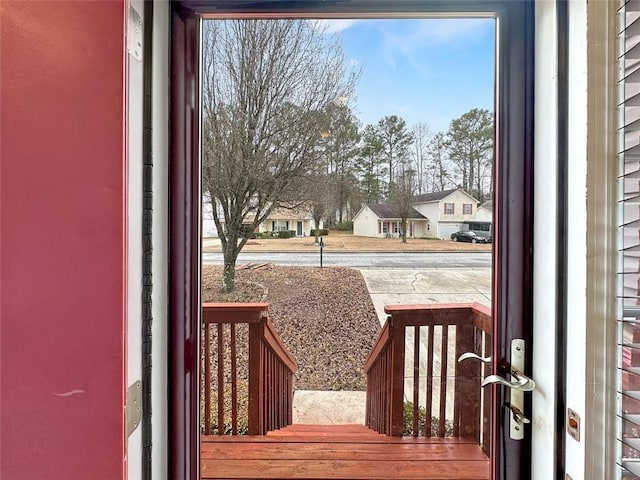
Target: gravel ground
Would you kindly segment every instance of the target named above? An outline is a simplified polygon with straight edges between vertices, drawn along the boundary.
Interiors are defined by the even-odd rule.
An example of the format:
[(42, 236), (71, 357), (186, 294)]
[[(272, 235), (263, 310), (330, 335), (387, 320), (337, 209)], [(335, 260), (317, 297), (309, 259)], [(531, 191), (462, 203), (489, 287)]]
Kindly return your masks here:
[(357, 270), (346, 268), (329, 268), (269, 266), (259, 270), (239, 270), (236, 275), (237, 285), (235, 292), (225, 295), (220, 292), (220, 282), (222, 266), (203, 266), (203, 301), (266, 301), (270, 303), (270, 316), (285, 344), (299, 364), (295, 380), (295, 388), (303, 390), (366, 390), (366, 380), (362, 368), (365, 360), (380, 330), (380, 326), (364, 280)]

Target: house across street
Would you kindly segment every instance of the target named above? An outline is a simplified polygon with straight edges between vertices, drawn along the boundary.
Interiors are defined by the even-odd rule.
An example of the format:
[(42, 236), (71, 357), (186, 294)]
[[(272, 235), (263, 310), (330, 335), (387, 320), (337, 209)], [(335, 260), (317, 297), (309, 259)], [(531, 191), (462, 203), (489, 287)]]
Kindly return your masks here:
[[(461, 189), (448, 190), (415, 196), (411, 204), (412, 208), (407, 219), (407, 238), (425, 238), (450, 239), (451, 234), (461, 230), (483, 230), (490, 231), (492, 220), (492, 206), (489, 201), (481, 205), (477, 199)], [(354, 217), (354, 235), (373, 237), (396, 237), (400, 236), (402, 229), (400, 216), (397, 208), (389, 204), (366, 204)]]

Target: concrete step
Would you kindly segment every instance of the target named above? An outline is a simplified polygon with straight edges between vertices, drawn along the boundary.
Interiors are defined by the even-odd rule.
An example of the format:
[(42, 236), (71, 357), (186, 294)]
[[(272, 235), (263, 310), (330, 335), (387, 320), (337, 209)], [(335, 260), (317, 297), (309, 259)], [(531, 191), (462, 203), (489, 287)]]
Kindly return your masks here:
[(358, 391), (325, 391), (295, 390), (293, 401), (293, 424), (319, 424), (323, 425), (354, 424), (363, 425), (365, 421), (366, 392)]

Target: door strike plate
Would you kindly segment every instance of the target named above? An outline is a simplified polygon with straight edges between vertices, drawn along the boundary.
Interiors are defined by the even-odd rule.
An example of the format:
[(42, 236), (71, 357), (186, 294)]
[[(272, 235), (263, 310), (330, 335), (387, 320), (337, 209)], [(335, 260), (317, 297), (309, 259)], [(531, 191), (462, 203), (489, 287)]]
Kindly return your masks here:
[(567, 431), (570, 436), (576, 441), (580, 442), (580, 416), (574, 411), (568, 407), (567, 412)]
[(141, 381), (138, 380), (128, 387), (127, 393), (125, 414), (126, 418), (127, 432), (127, 438), (136, 430), (141, 421), (142, 415), (142, 398)]

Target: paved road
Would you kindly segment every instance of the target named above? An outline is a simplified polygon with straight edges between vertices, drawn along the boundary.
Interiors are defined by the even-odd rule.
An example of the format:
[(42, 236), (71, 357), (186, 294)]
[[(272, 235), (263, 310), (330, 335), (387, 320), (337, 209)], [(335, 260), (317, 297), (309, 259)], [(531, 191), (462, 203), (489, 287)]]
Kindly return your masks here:
[[(374, 253), (328, 252), (323, 253), (323, 266), (342, 266), (362, 268), (484, 268), (491, 267), (491, 252), (466, 252), (444, 253), (440, 252), (422, 253)], [(319, 253), (299, 252), (293, 253), (271, 252), (241, 252), (238, 258), (237, 265), (250, 262), (259, 263), (267, 262), (279, 265), (300, 266), (319, 266)], [(203, 253), (203, 263), (221, 265), (223, 261), (221, 253)]]

